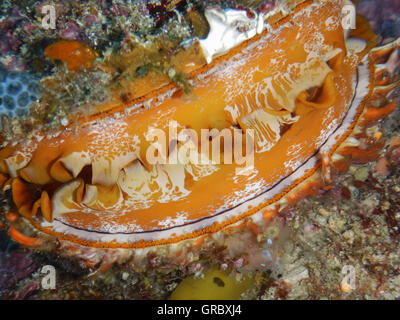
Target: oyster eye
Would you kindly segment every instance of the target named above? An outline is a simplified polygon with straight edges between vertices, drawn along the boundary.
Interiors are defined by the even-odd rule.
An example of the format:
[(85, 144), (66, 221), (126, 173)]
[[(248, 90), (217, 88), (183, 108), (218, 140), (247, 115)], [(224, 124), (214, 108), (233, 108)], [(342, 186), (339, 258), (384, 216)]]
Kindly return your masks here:
[(339, 74), (343, 67), (344, 53), (342, 50), (341, 52), (327, 61), (328, 66), (336, 73), (334, 74)]
[(313, 87), (307, 90), (300, 93), (296, 101), (306, 106), (318, 109), (324, 109), (328, 108), (334, 104), (336, 99), (336, 88), (334, 80), (334, 73), (332, 72), (328, 74), (323, 83), (320, 87)]
[(307, 101), (311, 102), (315, 102), (316, 97), (318, 97), (321, 93), (321, 91), (322, 87), (315, 86), (308, 89), (306, 91), (307, 95), (308, 93)]
[(88, 184), (92, 183), (93, 175), (93, 170), (92, 165), (87, 165), (85, 166), (84, 166), (80, 173), (79, 172), (78, 178), (80, 178), (86, 183), (84, 184)]

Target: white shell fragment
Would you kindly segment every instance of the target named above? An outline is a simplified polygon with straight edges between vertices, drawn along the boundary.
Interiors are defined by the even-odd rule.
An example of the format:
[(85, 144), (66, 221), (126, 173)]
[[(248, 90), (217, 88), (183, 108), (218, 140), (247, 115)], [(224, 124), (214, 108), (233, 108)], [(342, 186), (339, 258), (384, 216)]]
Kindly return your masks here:
[(205, 14), (210, 26), (210, 31), (208, 37), (205, 39), (200, 40), (200, 45), (208, 63), (210, 63), (214, 57), (225, 53), (234, 47), (260, 33), (264, 30), (264, 20), (262, 15), (257, 15), (253, 18), (248, 18), (246, 10), (237, 10), (233, 9), (223, 10), (215, 8), (208, 8), (205, 10)]

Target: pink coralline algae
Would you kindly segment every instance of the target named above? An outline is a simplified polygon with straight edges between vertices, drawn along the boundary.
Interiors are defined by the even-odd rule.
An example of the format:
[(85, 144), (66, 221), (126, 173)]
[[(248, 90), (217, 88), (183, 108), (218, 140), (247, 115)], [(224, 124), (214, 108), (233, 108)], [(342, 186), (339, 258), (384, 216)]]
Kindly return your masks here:
[(22, 289), (17, 292), (13, 298), (13, 300), (23, 300), (31, 298), (34, 293), (39, 290), (39, 283), (35, 281), (33, 282), (31, 282), (24, 286)]
[(60, 37), (64, 40), (78, 40), (80, 31), (79, 27), (76, 23), (72, 22), (67, 22), (64, 27), (59, 33)]
[(0, 54), (3, 54), (9, 51), (18, 51), (18, 50), (22, 44), (21, 40), (19, 40), (13, 31), (15, 28), (17, 24), (19, 19), (15, 18), (16, 19), (7, 18), (7, 19), (3, 21), (0, 25)]
[(270, 11), (275, 8), (275, 1), (268, 1), (263, 3), (259, 6), (258, 11), (261, 13), (266, 13)]
[(359, 7), (358, 13), (367, 18), (370, 22), (375, 31), (382, 34), (383, 38), (390, 37), (395, 37), (400, 35), (399, 26), (398, 16), (396, 14), (400, 8), (400, 1), (386, 0), (376, 1), (372, 0), (368, 0), (363, 2), (363, 6)]
[(393, 138), (392, 138), (388, 147), (388, 149), (384, 157), (380, 158), (374, 168), (374, 172), (375, 171), (377, 175), (384, 177), (390, 175), (393, 170), (393, 168), (398, 166), (400, 163), (400, 137), (395, 137)]
[(35, 271), (39, 266), (32, 258), (31, 254), (15, 250), (7, 253), (0, 251), (0, 298), (4, 298), (3, 295), (11, 290), (15, 288), (16, 284), (21, 280), (27, 277)]

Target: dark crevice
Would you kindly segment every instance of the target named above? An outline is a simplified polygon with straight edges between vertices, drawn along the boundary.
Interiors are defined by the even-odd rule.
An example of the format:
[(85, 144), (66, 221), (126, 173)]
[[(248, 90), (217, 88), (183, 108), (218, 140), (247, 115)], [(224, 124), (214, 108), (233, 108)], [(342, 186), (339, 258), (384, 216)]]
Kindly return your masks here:
[(84, 181), (85, 185), (88, 184), (92, 184), (92, 165), (86, 165), (81, 171), (77, 177), (77, 178), (81, 178)]

